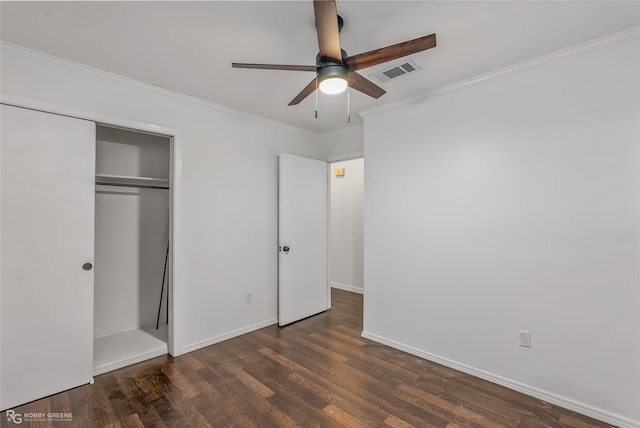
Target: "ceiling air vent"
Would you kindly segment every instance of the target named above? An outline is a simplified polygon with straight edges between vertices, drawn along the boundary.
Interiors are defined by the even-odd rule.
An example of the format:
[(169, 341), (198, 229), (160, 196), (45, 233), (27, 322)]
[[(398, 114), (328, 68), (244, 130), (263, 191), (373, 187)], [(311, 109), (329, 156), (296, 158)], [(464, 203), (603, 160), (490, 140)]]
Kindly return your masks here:
[(381, 82), (385, 82), (405, 75), (422, 69), (414, 63), (415, 62), (410, 59), (401, 62), (393, 65), (382, 70), (369, 75), (369, 77), (374, 78)]

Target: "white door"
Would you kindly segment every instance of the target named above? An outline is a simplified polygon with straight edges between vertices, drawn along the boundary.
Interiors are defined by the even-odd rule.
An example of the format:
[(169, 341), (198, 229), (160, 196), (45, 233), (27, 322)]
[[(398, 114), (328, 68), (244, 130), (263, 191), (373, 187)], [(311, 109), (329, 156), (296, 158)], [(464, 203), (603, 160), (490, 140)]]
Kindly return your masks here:
[(0, 226), (1, 246), (0, 266), (1, 302), (1, 329), (0, 406), (3, 410), (92, 381), (93, 349), (93, 272), (89, 264), (93, 262), (94, 240), (95, 150), (95, 123), (87, 121), (2, 105), (0, 150), (1, 186)]
[(279, 157), (279, 251), (278, 317), (280, 327), (329, 309), (329, 292), (327, 278), (328, 222), (327, 163), (320, 161), (281, 153)]

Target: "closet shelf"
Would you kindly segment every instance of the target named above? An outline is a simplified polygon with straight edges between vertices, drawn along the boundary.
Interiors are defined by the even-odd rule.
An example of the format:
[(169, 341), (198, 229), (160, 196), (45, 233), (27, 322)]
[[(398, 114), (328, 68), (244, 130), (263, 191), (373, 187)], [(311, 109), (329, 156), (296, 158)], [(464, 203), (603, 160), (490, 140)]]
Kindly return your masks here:
[(150, 188), (169, 189), (169, 180), (161, 178), (126, 176), (116, 175), (96, 174), (96, 185), (105, 185), (116, 186), (133, 187)]

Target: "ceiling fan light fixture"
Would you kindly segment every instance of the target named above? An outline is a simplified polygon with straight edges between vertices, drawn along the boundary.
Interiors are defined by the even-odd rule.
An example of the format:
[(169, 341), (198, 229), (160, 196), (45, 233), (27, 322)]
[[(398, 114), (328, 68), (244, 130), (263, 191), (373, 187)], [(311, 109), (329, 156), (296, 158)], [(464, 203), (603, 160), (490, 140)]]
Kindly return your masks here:
[(348, 70), (341, 65), (330, 66), (324, 67), (319, 70), (317, 75), (319, 83), (319, 89), (326, 94), (337, 94), (343, 92), (348, 86)]
[(320, 82), (319, 87), (322, 92), (326, 94), (337, 94), (343, 92), (348, 86), (347, 82), (344, 78), (338, 77), (329, 78), (324, 80)]

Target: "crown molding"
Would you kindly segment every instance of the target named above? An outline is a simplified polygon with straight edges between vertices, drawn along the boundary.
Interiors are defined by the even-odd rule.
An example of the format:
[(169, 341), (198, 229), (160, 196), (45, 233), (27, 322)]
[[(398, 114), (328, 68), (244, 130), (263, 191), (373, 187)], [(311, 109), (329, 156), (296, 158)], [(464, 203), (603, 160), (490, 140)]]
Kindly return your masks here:
[(548, 53), (525, 61), (504, 67), (467, 79), (413, 96), (365, 110), (359, 113), (364, 118), (373, 116), (402, 107), (416, 104), (447, 93), (474, 86), (490, 81), (510, 76), (546, 65), (562, 61), (577, 56), (585, 54), (640, 38), (640, 25), (625, 30), (607, 35), (596, 39)]
[[(407, 98), (365, 110), (359, 113), (364, 118), (409, 105), (464, 88), (471, 87), (489, 81), (509, 76), (549, 64), (640, 38), (640, 25), (567, 48), (562, 49), (528, 60), (508, 66)], [(268, 124), (316, 138), (324, 138), (342, 134), (350, 131), (354, 128), (345, 128), (340, 130), (323, 133), (318, 133), (212, 102), (116, 74), (27, 48), (0, 40), (0, 46), (4, 49), (43, 60), (119, 82), (165, 95), (211, 109), (228, 113)]]
[(188, 95), (113, 73), (58, 57), (28, 48), (4, 41), (0, 41), (0, 47), (4, 50), (11, 51), (28, 56), (98, 76), (106, 79), (118, 81), (125, 84), (165, 95), (170, 97), (202, 106), (207, 108), (232, 114), (282, 128), (316, 138), (321, 135), (314, 132), (250, 113)]
[(343, 134), (346, 134), (350, 132), (355, 132), (358, 130), (362, 131), (364, 125), (360, 124), (358, 125), (352, 126), (322, 133), (317, 135), (322, 138), (330, 138), (339, 136)]

